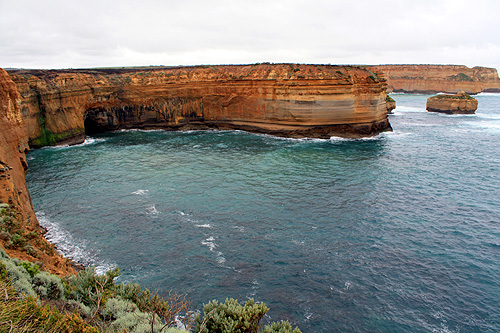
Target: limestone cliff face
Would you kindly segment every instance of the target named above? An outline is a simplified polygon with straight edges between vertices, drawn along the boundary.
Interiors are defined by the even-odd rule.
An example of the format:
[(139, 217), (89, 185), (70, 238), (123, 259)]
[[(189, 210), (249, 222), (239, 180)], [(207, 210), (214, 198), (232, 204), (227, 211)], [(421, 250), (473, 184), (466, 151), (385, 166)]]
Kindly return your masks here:
[(477, 67), (469, 68), (465, 66), (453, 65), (380, 65), (369, 67), (374, 71), (380, 72), (387, 80), (388, 87), (387, 88), (388, 92), (427, 93), (436, 93), (440, 92), (451, 93), (456, 93), (464, 91), (470, 94), (476, 94), (482, 92), (500, 92), (500, 81), (496, 68)]
[(26, 161), (26, 152), (29, 150), (28, 143), (20, 110), (20, 96), (16, 89), (16, 87), (6, 72), (0, 68), (0, 201), (16, 206), (28, 223), (36, 221), (28, 192), (24, 178), (29, 166)]
[[(28, 140), (20, 107), (21, 96), (18, 92), (14, 83), (4, 70), (0, 68), (0, 203), (7, 204), (11, 209), (11, 213), (14, 218), (10, 223), (3, 221), (0, 225), (2, 232), (0, 243), (3, 247), (7, 247), (7, 253), (11, 256), (35, 262), (40, 261), (46, 269), (58, 274), (66, 274), (74, 271), (67, 260), (60, 257), (54, 253), (53, 246), (44, 239), (33, 210), (29, 193), (26, 184), (25, 177), (28, 167), (26, 160), (26, 154), (29, 149)], [(23, 237), (26, 242), (25, 246), (8, 246), (11, 236), (15, 233)]]
[(434, 112), (439, 112), (449, 114), (473, 114), (477, 109), (478, 105), (478, 101), (474, 98), (463, 92), (453, 95), (439, 95), (431, 97), (427, 99), (426, 107), (427, 111)]
[(294, 137), (329, 137), (333, 135), (352, 137), (372, 135), (391, 128), (387, 120), (386, 91), (386, 81), (368, 70), (349, 66), (297, 65), (291, 64), (260, 64), (256, 65), (208, 66), (140, 69), (136, 68), (112, 69), (43, 71), (28, 70), (14, 71), (10, 73), (21, 95), (21, 108), (31, 146), (39, 146), (56, 143), (73, 143), (83, 141), (85, 131), (89, 133), (128, 128), (200, 129), (204, 128), (237, 129)]

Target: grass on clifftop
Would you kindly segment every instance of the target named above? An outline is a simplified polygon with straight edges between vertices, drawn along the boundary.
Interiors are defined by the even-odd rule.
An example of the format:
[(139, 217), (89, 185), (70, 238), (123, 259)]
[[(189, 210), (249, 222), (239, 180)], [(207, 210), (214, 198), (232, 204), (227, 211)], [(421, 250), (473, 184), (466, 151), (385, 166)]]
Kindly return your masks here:
[(459, 93), (454, 95), (444, 94), (434, 96), (433, 98), (442, 99), (460, 99), (469, 100), (473, 100), (475, 99), (468, 94), (466, 93)]

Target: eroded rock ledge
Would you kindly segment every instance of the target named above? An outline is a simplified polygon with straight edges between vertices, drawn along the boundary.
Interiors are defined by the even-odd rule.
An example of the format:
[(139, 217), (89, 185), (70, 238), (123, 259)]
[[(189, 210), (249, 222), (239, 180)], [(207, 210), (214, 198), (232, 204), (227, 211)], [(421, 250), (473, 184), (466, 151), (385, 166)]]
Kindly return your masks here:
[(431, 97), (427, 99), (426, 107), (427, 111), (433, 112), (437, 112), (449, 114), (473, 114), (477, 109), (478, 105), (478, 101), (474, 98), (462, 91), (460, 93), (453, 95), (439, 95)]
[(149, 129), (237, 129), (290, 137), (312, 137), (327, 138), (331, 136), (356, 137), (373, 135), (390, 129), (387, 116), (385, 79), (364, 68), (351, 66), (276, 64), (210, 66), (67, 70), (23, 70), (9, 71), (21, 95), (21, 108), (30, 144), (34, 147), (59, 143), (78, 143), (84, 140), (85, 132), (91, 133), (130, 128)]

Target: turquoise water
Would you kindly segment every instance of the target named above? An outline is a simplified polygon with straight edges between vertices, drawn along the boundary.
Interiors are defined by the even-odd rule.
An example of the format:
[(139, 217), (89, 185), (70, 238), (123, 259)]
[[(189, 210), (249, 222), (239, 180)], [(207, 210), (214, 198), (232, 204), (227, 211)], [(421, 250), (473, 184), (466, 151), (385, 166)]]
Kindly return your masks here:
[(244, 300), (252, 297), (267, 304), (271, 308), (265, 321), (288, 319), (305, 332), (474, 331), (499, 331), (500, 325), (500, 94), (480, 94), (478, 114), (471, 116), (450, 116), (425, 112), (426, 95), (395, 95), (398, 107), (390, 119), (394, 132), (363, 140), (291, 140), (232, 131), (220, 132), (118, 132), (97, 136), (81, 146), (46, 148), (30, 152), (28, 180), (34, 206), (42, 225), (49, 229), (48, 236), (62, 252), (87, 265), (96, 265), (101, 271), (118, 264), (122, 272), (121, 281), (134, 281), (162, 292), (173, 290), (188, 295), (197, 309), (210, 300), (232, 297)]

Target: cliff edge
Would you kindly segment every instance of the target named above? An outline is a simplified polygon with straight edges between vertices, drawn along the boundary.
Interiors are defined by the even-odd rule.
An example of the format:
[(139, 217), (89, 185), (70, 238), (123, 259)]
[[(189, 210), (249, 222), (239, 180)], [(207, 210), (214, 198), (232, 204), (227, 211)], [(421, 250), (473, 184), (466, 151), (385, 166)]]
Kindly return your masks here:
[(437, 112), (449, 114), (473, 114), (477, 110), (478, 104), (478, 100), (463, 92), (453, 95), (439, 95), (431, 97), (427, 99), (426, 107), (427, 111), (432, 112)]
[(387, 92), (423, 93), (436, 93), (441, 92), (453, 94), (463, 91), (469, 94), (476, 94), (482, 92), (500, 92), (500, 80), (496, 68), (478, 67), (469, 68), (469, 67), (458, 65), (379, 65), (369, 67), (371, 70), (380, 72), (387, 80)]
[(29, 151), (28, 140), (20, 107), (21, 96), (18, 92), (14, 83), (4, 70), (0, 68), (0, 212), (0, 243), (10, 256), (34, 262), (39, 262), (44, 269), (56, 274), (63, 275), (74, 272), (69, 260), (62, 258), (55, 253), (53, 245), (47, 242), (43, 236), (44, 232), (40, 228), (33, 209), (25, 178), (28, 167), (25, 154)]
[(328, 138), (332, 136), (354, 137), (369, 136), (390, 129), (387, 116), (385, 79), (364, 68), (349, 66), (280, 64), (255, 64), (251, 65), (232, 65), (177, 67), (119, 68), (74, 70), (19, 70), (9, 72), (21, 95), (21, 110), (29, 140), (30, 146), (37, 147), (46, 145), (83, 142), (86, 134), (131, 128), (179, 130), (188, 129), (236, 129), (289, 137), (309, 137)]

